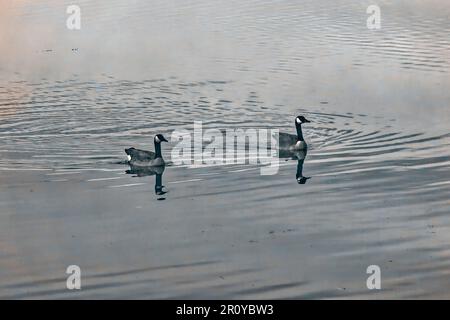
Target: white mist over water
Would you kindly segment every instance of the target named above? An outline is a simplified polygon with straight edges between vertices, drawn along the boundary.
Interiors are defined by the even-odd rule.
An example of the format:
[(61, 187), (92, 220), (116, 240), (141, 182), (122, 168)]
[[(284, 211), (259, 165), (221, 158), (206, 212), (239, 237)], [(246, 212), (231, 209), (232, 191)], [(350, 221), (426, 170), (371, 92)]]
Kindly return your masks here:
[[(221, 80), (234, 82), (236, 95), (242, 104), (249, 90), (258, 87), (265, 103), (269, 105), (282, 104), (291, 111), (327, 100), (331, 101), (343, 111), (391, 117), (417, 125), (425, 130), (432, 126), (443, 126), (449, 120), (445, 102), (449, 97), (447, 88), (450, 84), (448, 59), (449, 49), (447, 16), (450, 9), (448, 3), (443, 1), (381, 3), (383, 23), (381, 31), (367, 30), (365, 4), (359, 1), (338, 1), (331, 4), (327, 1), (283, 1), (274, 3), (270, 1), (242, 2), (202, 1), (135, 1), (131, 3), (119, 1), (77, 1), (82, 10), (82, 30), (72, 31), (66, 28), (66, 8), (71, 1), (4, 1), (1, 20), (4, 27), (0, 28), (2, 61), (2, 78), (15, 80), (14, 72), (19, 72), (18, 80), (66, 80), (76, 75), (88, 79), (103, 80), (106, 76), (129, 80), (140, 80), (176, 77), (188, 81)], [(432, 76), (419, 76), (415, 70), (423, 70), (423, 74)], [(426, 116), (431, 113), (440, 114), (439, 118)]]

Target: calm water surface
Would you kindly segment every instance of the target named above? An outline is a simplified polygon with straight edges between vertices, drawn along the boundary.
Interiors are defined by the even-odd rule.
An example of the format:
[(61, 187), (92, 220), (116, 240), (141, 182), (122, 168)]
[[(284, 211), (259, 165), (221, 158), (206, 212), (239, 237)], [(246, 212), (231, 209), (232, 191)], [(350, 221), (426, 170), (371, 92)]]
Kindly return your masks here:
[[(78, 1), (82, 9), (82, 30), (69, 32), (65, 27), (67, 1), (0, 1), (0, 297), (17, 299), (120, 298), (368, 298), (449, 298), (450, 248), (450, 90), (450, 4), (446, 1), (381, 1), (382, 29), (366, 29), (368, 1), (150, 1)], [(153, 134), (162, 133), (169, 137), (174, 129), (192, 129), (193, 121), (203, 121), (204, 128), (275, 128), (294, 134), (293, 118), (300, 113), (312, 120), (304, 132), (311, 146), (302, 166), (306, 184), (297, 184), (298, 161), (280, 158), (280, 169), (277, 175), (263, 176), (254, 164), (204, 167), (167, 165), (161, 177), (128, 174), (123, 149), (132, 146), (151, 150)], [(82, 269), (82, 291), (67, 291), (65, 269), (74, 263)], [(374, 292), (366, 288), (366, 268), (374, 263), (382, 269), (382, 290)], [(155, 184), (160, 178), (168, 193), (155, 195)], [(163, 146), (163, 154), (169, 160), (173, 142)]]

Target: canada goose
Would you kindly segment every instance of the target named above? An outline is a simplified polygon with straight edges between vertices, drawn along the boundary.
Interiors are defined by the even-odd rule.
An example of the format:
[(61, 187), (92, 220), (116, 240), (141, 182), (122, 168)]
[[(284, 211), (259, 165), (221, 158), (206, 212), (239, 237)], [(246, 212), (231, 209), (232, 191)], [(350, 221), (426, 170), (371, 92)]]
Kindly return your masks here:
[(133, 147), (124, 150), (127, 155), (128, 161), (129, 164), (135, 166), (133, 167), (140, 166), (164, 166), (166, 161), (162, 158), (161, 147), (161, 142), (168, 142), (165, 137), (161, 134), (157, 134), (154, 139), (155, 152), (137, 149)]
[(288, 150), (292, 151), (301, 150), (307, 150), (307, 145), (304, 139), (301, 125), (305, 123), (311, 122), (303, 116), (297, 116), (295, 119), (295, 123), (297, 135), (279, 132), (279, 150)]

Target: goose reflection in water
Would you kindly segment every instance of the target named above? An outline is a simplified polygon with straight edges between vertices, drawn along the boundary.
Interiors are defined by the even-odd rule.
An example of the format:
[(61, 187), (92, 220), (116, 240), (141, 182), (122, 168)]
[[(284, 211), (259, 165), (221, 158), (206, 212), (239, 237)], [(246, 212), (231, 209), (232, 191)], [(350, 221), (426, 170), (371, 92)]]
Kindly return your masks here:
[(297, 160), (297, 164), (296, 179), (298, 184), (306, 184), (307, 180), (311, 178), (312, 177), (307, 177), (303, 176), (303, 167), (304, 163), (307, 153), (307, 149), (302, 150), (293, 151), (287, 150), (279, 150), (279, 158), (284, 158), (293, 160)]
[(149, 167), (151, 166), (135, 166), (130, 164), (130, 169), (125, 171), (128, 174), (134, 174), (138, 177), (151, 176), (155, 175), (155, 193), (158, 197), (157, 200), (164, 200), (166, 199), (164, 195), (167, 193), (164, 189), (162, 179), (165, 168), (165, 166)]

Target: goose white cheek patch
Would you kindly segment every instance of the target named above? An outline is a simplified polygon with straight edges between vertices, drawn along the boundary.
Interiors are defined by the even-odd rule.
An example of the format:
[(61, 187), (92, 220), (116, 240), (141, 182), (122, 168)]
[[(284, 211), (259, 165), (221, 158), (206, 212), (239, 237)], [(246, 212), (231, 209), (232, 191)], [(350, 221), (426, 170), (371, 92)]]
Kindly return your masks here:
[(160, 141), (160, 140), (156, 135), (155, 140), (158, 144)]
[(127, 160), (130, 161), (131, 160), (131, 156), (129, 155), (127, 155)]
[(301, 124), (301, 120), (297, 118), (296, 117), (296, 122), (299, 124)]

